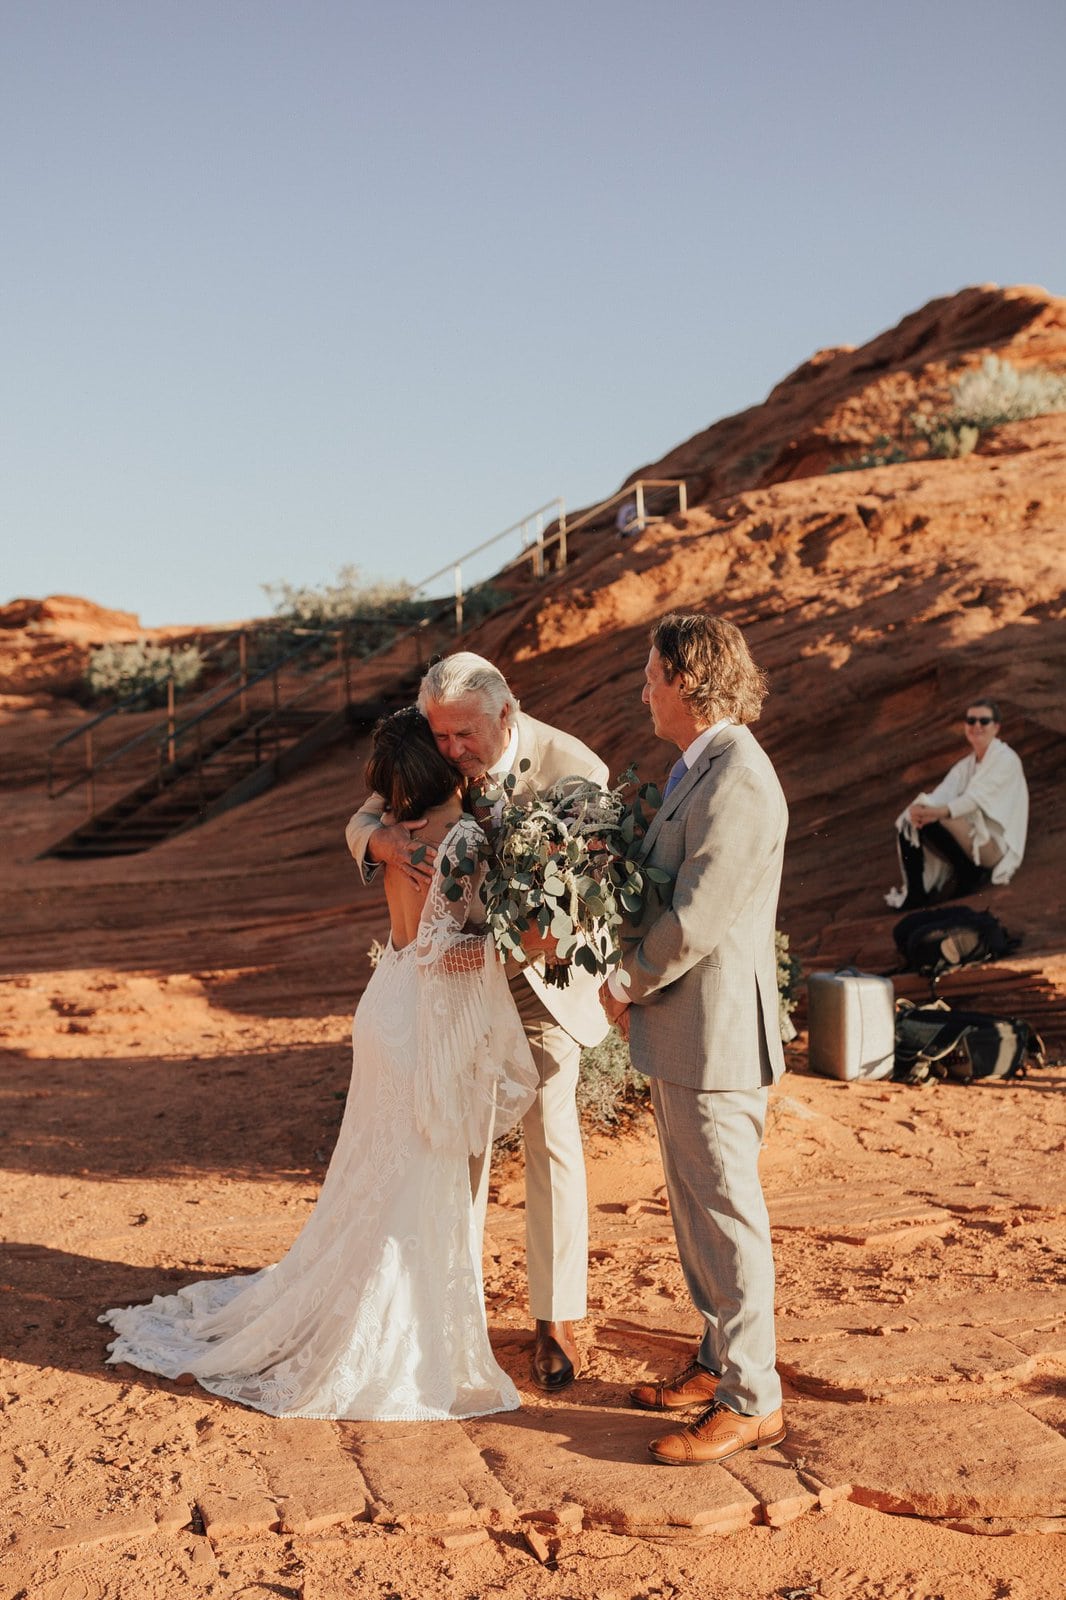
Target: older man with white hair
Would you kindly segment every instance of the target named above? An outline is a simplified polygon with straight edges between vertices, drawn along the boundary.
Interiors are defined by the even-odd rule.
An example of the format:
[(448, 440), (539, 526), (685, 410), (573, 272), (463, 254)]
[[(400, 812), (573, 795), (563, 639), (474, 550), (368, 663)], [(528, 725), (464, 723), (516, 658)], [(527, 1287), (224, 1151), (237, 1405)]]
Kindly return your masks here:
[[(600, 1042), (607, 1030), (594, 976), (575, 968), (565, 988), (545, 984), (541, 964), (508, 962), (508, 979), (540, 1076), (540, 1090), (523, 1123), (526, 1172), (526, 1238), (530, 1304), (536, 1330), (530, 1376), (540, 1389), (553, 1393), (573, 1381), (580, 1363), (572, 1324), (586, 1315), (588, 1232), (586, 1176), (575, 1097), (581, 1046)], [(607, 766), (581, 741), (522, 712), (502, 673), (488, 659), (461, 651), (432, 665), (423, 677), (418, 702), (442, 751), (472, 787), (487, 779), (497, 784), (513, 772), (516, 798), (538, 792), (561, 778), (579, 776), (606, 784)], [(430, 852), (417, 861), (419, 823), (384, 824), (382, 797), (372, 794), (347, 824), (346, 840), (365, 882), (386, 862), (414, 876), (430, 872)], [(471, 1173), (480, 1205), (487, 1203), (488, 1154)]]

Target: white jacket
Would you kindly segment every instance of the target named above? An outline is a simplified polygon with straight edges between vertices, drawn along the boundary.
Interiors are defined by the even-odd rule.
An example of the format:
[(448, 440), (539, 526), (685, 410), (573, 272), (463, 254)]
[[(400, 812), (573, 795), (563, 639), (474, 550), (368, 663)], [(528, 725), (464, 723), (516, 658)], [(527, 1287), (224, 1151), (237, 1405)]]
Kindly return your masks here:
[[(1029, 806), (1029, 795), (1021, 760), (1011, 748), (997, 738), (991, 742), (980, 764), (972, 752), (957, 762), (931, 792), (919, 794), (910, 804), (923, 803), (932, 806), (947, 806), (951, 818), (965, 818), (973, 827), (973, 859), (979, 862), (981, 846), (991, 842), (1003, 853), (992, 869), (992, 882), (1000, 886), (1009, 882), (1022, 860), (1026, 846)], [(947, 868), (930, 851), (926, 852), (925, 886), (928, 891), (938, 886), (937, 875), (945, 876)], [(895, 828), (915, 844), (921, 844), (921, 831), (910, 822), (909, 805), (897, 819)], [(890, 903), (900, 903), (894, 891)]]

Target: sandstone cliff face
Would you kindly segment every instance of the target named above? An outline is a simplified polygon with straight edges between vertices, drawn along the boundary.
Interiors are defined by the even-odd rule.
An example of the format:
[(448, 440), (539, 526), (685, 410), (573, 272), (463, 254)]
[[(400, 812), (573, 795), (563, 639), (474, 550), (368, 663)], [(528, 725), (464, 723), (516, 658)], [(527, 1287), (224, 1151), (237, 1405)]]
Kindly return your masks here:
[[(742, 626), (773, 687), (758, 731), (780, 770), (793, 816), (781, 918), (811, 965), (852, 961), (883, 968), (892, 963), (891, 922), (881, 895), (896, 880), (891, 821), (909, 799), (967, 751), (958, 719), (974, 694), (992, 694), (1004, 705), (1004, 737), (1022, 755), (1032, 790), (1029, 854), (1013, 885), (988, 899), (1003, 919), (1026, 933), (1026, 950), (1057, 958), (1063, 947), (1066, 817), (1059, 799), (1066, 728), (1066, 414), (1013, 423), (983, 434), (977, 453), (960, 460), (918, 459), (864, 471), (817, 474), (814, 438), (852, 455), (929, 392), (930, 372), (946, 373), (993, 350), (1016, 365), (1066, 365), (1066, 303), (1034, 291), (981, 289), (928, 307), (861, 351), (824, 353), (779, 386), (764, 406), (698, 435), (647, 472), (687, 476), (704, 502), (624, 543), (606, 532), (586, 537), (569, 568), (483, 625), (472, 646), (506, 664), (528, 710), (557, 718), (597, 746), (617, 773), (635, 758), (643, 775), (660, 776), (674, 757), (654, 739), (640, 697), (648, 625), (669, 607), (714, 608)], [(713, 493), (747, 451), (772, 447), (781, 482)]]
[(631, 476), (684, 477), (688, 483), (690, 504), (784, 479), (821, 475), (833, 464), (852, 459), (882, 433), (894, 438), (906, 430), (909, 415), (922, 403), (938, 406), (947, 400), (951, 380), (992, 353), (1022, 369), (1038, 365), (1066, 368), (1066, 301), (1039, 288), (984, 285), (933, 301), (859, 349), (845, 346), (819, 351), (774, 388), (766, 401), (701, 431), (653, 464), (641, 468)]
[(0, 695), (66, 694), (74, 690), (82, 678), (92, 646), (147, 636), (134, 613), (106, 608), (86, 599), (55, 594), (44, 599), (18, 598), (0, 608)]

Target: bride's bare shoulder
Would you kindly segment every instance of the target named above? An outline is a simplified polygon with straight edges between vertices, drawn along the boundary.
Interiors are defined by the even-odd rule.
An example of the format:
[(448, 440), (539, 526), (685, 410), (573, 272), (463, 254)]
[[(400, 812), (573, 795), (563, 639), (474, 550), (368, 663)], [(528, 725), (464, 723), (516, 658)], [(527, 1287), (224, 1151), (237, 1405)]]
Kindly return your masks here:
[(440, 844), (463, 814), (461, 802), (457, 799), (428, 809), (426, 813), (426, 823), (424, 827), (415, 831), (412, 836), (416, 842), (422, 842), (434, 847)]

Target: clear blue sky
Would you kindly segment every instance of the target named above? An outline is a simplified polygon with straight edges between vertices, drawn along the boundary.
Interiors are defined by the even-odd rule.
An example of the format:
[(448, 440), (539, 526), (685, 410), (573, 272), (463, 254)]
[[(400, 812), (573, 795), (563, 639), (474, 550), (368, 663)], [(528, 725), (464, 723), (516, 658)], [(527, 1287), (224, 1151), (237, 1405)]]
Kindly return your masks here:
[(65, 591), (138, 612), (146, 625), (233, 620), (270, 611), (263, 582), (324, 583), (346, 562), (372, 577), (417, 579), (557, 493), (576, 506), (612, 493), (629, 472), (718, 418), (753, 403), (818, 346), (863, 342), (928, 300), (975, 282), (1034, 283), (1066, 293), (1066, 7), (1061, 0), (810, 0), (538, 0), (0, 0), (0, 600)]

